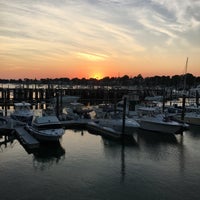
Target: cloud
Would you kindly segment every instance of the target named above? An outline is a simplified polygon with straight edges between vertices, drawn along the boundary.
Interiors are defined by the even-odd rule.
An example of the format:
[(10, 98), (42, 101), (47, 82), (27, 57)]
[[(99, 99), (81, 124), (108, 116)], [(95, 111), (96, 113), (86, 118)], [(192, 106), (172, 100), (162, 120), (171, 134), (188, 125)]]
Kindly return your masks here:
[(103, 61), (111, 59), (118, 59), (123, 58), (130, 59), (135, 56), (140, 56), (143, 54), (154, 53), (151, 49), (165, 53), (168, 47), (170, 50), (179, 49), (193, 48), (198, 49), (200, 43), (199, 39), (200, 27), (200, 0), (185, 0), (180, 2), (179, 0), (83, 0), (61, 0), (57, 1), (49, 0), (34, 1), (28, 0), (0, 0), (0, 56), (5, 60), (14, 59), (35, 60), (65, 60), (71, 57), (75, 58), (80, 57), (90, 60)]
[(102, 61), (106, 60), (107, 56), (105, 55), (100, 54), (88, 53), (84, 53), (78, 52), (80, 53), (76, 53), (78, 58), (82, 58), (90, 61)]

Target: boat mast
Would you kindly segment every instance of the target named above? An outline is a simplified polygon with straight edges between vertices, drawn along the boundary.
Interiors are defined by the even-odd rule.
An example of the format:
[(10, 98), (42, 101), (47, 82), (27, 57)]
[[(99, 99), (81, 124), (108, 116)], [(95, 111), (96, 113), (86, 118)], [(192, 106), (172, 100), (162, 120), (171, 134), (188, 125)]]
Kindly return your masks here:
[(188, 57), (187, 57), (185, 69), (184, 80), (183, 96), (182, 103), (182, 109), (181, 120), (184, 121), (185, 111), (185, 105), (186, 91), (186, 77), (187, 69), (188, 61)]

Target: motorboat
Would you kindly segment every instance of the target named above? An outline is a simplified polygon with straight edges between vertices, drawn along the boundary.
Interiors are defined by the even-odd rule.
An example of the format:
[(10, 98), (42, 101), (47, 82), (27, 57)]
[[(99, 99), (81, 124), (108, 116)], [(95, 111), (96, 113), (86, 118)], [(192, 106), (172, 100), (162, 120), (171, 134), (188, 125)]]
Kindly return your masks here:
[(173, 118), (178, 120), (193, 125), (200, 125), (200, 107), (197, 107), (197, 105), (189, 105), (191, 106), (187, 106), (186, 105), (185, 110), (183, 114), (182, 107), (181, 107), (180, 111), (175, 110)]
[(184, 119), (184, 123), (185, 122), (189, 124), (196, 125), (200, 125), (200, 113), (194, 112), (187, 112), (189, 113), (185, 113)]
[(92, 121), (91, 121), (87, 123), (87, 128), (89, 132), (95, 134), (99, 134), (106, 137), (114, 139), (121, 139), (122, 135), (122, 133), (113, 129), (114, 128), (109, 127), (105, 127), (96, 123)]
[(64, 128), (63, 130), (62, 125), (58, 118), (56, 116), (52, 116), (48, 115), (50, 116), (38, 116), (34, 118), (30, 126), (28, 123), (26, 126), (26, 130), (32, 134), (36, 139), (43, 141), (57, 141), (61, 138), (64, 133)]
[(14, 110), (11, 114), (10, 117), (15, 120), (18, 121), (26, 123), (31, 123), (31, 122), (33, 118), (34, 113), (32, 112), (30, 108), (31, 104), (27, 102), (22, 102), (18, 103), (14, 103)]
[[(97, 123), (101, 126), (106, 127), (113, 128), (113, 129), (121, 132), (122, 130), (123, 124), (123, 120), (122, 113), (120, 114), (105, 113), (104, 117), (102, 118), (98, 118), (94, 120)], [(139, 123), (134, 119), (126, 116), (124, 120), (125, 134), (131, 134), (135, 131), (140, 127)]]
[(166, 113), (164, 114), (155, 112), (157, 111), (156, 108), (152, 107), (141, 107), (137, 109), (138, 114), (138, 118), (135, 120), (140, 124), (140, 128), (148, 131), (152, 131), (156, 132), (165, 133), (176, 134), (181, 133), (190, 126), (188, 124), (179, 122), (174, 120)]
[[(196, 112), (185, 112), (184, 115), (184, 120), (182, 120), (186, 123), (193, 125), (198, 125), (199, 127), (200, 123), (200, 113)], [(179, 114), (175, 115), (174, 114), (174, 118), (178, 120), (181, 120), (182, 116)]]

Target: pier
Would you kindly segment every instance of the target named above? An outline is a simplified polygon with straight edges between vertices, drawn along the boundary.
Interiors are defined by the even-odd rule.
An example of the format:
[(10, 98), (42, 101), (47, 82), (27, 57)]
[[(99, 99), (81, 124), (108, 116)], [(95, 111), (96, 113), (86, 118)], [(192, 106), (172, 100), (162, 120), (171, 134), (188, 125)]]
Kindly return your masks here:
[[(113, 103), (116, 101), (121, 100), (124, 95), (130, 94), (137, 95), (140, 101), (141, 100), (148, 96), (163, 95), (163, 89), (153, 89), (147, 88), (139, 89), (135, 89), (127, 87), (116, 88), (116, 87), (91, 87), (83, 88), (85, 87), (65, 88), (37, 88), (21, 87), (19, 88), (0, 88), (0, 106), (5, 107), (13, 106), (15, 102), (25, 101), (37, 106), (39, 103), (41, 107), (43, 103), (48, 103), (51, 98), (56, 98), (57, 94), (61, 97), (67, 95), (76, 96), (80, 96), (80, 102), (85, 104), (89, 104), (93, 105), (103, 103)], [(169, 99), (172, 95), (170, 92), (164, 96)]]
[(24, 146), (30, 149), (38, 148), (39, 146), (39, 141), (37, 140), (28, 133), (23, 126), (21, 127), (16, 127), (15, 130), (16, 134), (23, 146)]

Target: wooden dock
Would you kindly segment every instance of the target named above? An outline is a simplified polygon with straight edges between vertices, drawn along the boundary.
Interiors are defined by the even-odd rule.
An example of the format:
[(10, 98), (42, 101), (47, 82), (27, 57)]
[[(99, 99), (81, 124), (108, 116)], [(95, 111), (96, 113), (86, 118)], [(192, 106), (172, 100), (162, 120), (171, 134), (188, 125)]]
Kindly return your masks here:
[(15, 131), (19, 139), (22, 144), (23, 145), (28, 148), (32, 149), (40, 147), (39, 146), (39, 141), (37, 140), (28, 133), (23, 126), (21, 127), (17, 127), (16, 126)]

